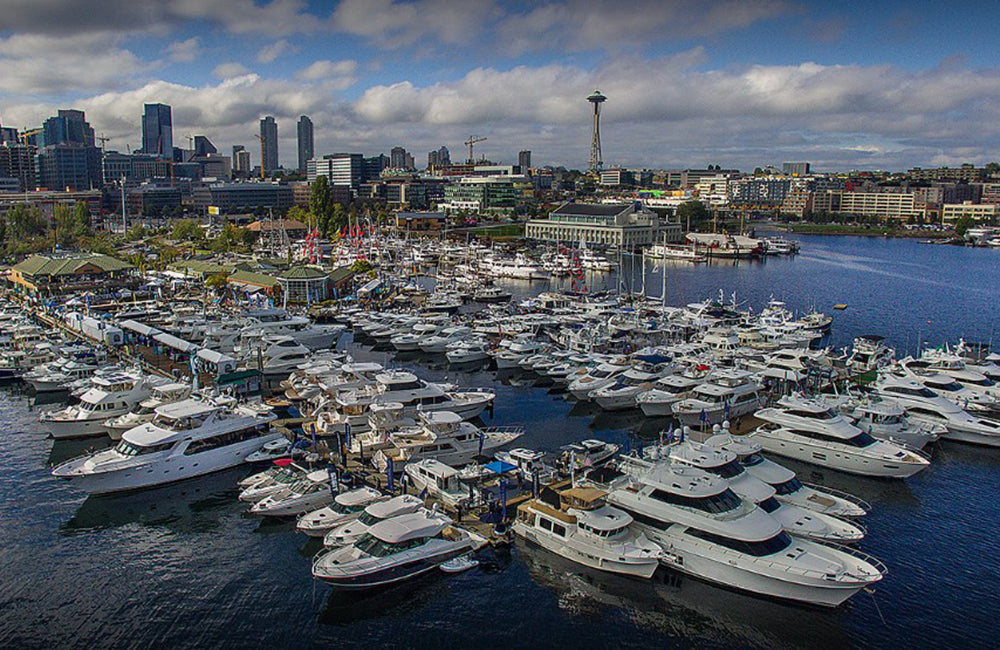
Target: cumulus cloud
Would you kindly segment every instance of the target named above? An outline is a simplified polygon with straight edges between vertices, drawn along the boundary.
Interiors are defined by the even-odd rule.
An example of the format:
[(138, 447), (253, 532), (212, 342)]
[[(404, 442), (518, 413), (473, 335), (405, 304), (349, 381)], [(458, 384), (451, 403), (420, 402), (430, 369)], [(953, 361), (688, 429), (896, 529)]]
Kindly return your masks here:
[(149, 67), (131, 52), (117, 46), (117, 41), (97, 34), (86, 34), (59, 37), (25, 34), (16, 34), (0, 41), (0, 93), (19, 94), (44, 94), (89, 91), (119, 87), (129, 82), (133, 76)]
[(332, 23), (335, 29), (354, 35), (371, 39), (387, 47), (410, 46), (424, 40), (447, 45), (466, 44), (473, 42), (491, 20), (501, 15), (502, 11), (493, 0), (466, 0), (458, 4), (450, 0), (419, 0), (411, 2), (392, 0), (342, 0), (332, 15)]
[(344, 76), (353, 75), (357, 69), (357, 62), (352, 60), (333, 61), (329, 60), (318, 60), (296, 73), (296, 77), (303, 80), (311, 81), (325, 78), (333, 76)]
[(248, 74), (251, 71), (245, 66), (238, 62), (223, 62), (214, 67), (212, 71), (213, 76), (223, 80)]
[(164, 50), (172, 60), (178, 62), (193, 62), (197, 57), (200, 50), (200, 40), (197, 36), (185, 40), (172, 42)]
[(259, 63), (270, 63), (279, 57), (290, 52), (294, 49), (287, 40), (281, 39), (260, 49), (256, 57)]

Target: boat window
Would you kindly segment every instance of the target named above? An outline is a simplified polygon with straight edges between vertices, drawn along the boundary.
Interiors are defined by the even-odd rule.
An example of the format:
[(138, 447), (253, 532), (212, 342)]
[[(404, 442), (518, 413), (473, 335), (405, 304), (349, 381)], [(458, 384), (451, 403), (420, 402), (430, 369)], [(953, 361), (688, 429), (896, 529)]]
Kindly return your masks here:
[(916, 396), (930, 398), (936, 397), (935, 393), (928, 389), (923, 387), (919, 388), (910, 388), (902, 386), (889, 386), (884, 390), (887, 392), (905, 395)]
[(764, 458), (761, 454), (757, 453), (752, 453), (742, 458), (740, 462), (745, 467), (752, 467), (764, 462)]
[(775, 554), (784, 550), (791, 544), (791, 537), (783, 531), (768, 540), (758, 541), (749, 541), (739, 540), (695, 529), (689, 528), (685, 533), (694, 537), (729, 548), (738, 552), (757, 557), (761, 557)]
[(550, 531), (552, 530), (552, 524), (551, 520), (543, 517), (539, 517), (538, 522), (539, 525), (542, 529)]
[(377, 523), (383, 519), (373, 514), (369, 511), (365, 510), (358, 519), (359, 522), (369, 527)]
[(124, 456), (135, 456), (153, 453), (170, 449), (174, 443), (167, 443), (159, 445), (144, 446), (131, 443), (123, 439), (118, 444), (115, 449), (118, 453)]
[(847, 443), (855, 447), (864, 448), (873, 445), (876, 441), (872, 436), (865, 432), (862, 432), (857, 435), (846, 440)]
[(192, 441), (183, 453), (186, 455), (190, 455), (230, 445), (236, 444), (257, 438), (265, 434), (265, 431), (260, 431), (255, 427), (250, 427), (239, 430), (229, 432), (203, 439)]
[(778, 495), (789, 495), (794, 493), (803, 488), (802, 484), (795, 476), (790, 479), (782, 483), (772, 484)]
[(560, 524), (553, 523), (552, 528), (552, 532), (556, 535), (563, 537), (565, 537), (566, 533), (566, 527)]
[(837, 413), (832, 409), (826, 409), (828, 410), (818, 412), (799, 409), (790, 409), (787, 414), (810, 419), (827, 420), (837, 418)]
[(676, 494), (660, 489), (654, 489), (651, 494), (652, 498), (669, 504), (691, 508), (714, 514), (727, 512), (737, 508), (741, 505), (741, 499), (728, 488), (721, 493), (706, 497), (692, 497)]
[(765, 512), (772, 513), (780, 507), (780, 503), (773, 497), (768, 498), (758, 504)]
[(735, 459), (723, 465), (712, 468), (709, 471), (714, 474), (727, 479), (737, 476), (745, 471), (742, 465), (740, 465)]
[(422, 388), (422, 383), (419, 381), (414, 381), (394, 383), (390, 383), (386, 385), (386, 391), (416, 390)]
[(339, 514), (352, 514), (363, 510), (366, 506), (362, 505), (345, 505), (335, 501), (331, 506), (332, 511)]
[(365, 533), (355, 544), (355, 548), (373, 557), (386, 557), (423, 545), (428, 538), (422, 537), (395, 543), (385, 541), (377, 538), (369, 533)]

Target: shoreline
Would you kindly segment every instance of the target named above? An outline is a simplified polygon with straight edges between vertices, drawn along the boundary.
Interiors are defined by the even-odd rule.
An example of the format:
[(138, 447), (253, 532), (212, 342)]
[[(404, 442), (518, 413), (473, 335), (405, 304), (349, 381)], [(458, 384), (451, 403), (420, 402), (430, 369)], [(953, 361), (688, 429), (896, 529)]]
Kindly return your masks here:
[(905, 239), (946, 240), (956, 238), (953, 231), (944, 232), (938, 231), (913, 231), (890, 228), (869, 228), (859, 227), (815, 225), (762, 224), (757, 227), (758, 230), (771, 230), (796, 234), (830, 236), (844, 236), (879, 237)]

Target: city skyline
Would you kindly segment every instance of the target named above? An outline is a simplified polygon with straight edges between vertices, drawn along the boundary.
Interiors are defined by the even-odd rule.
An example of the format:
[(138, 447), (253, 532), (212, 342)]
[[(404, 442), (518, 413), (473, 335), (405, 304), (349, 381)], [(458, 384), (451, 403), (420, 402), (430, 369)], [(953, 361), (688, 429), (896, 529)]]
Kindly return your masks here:
[(0, 19), (0, 124), (20, 128), (37, 126), (60, 109), (83, 109), (97, 133), (109, 136), (109, 150), (141, 146), (143, 103), (171, 105), (175, 143), (188, 133), (204, 134), (225, 149), (242, 143), (259, 161), (259, 119), (272, 114), (278, 122), (280, 163), (286, 170), (298, 167), (295, 123), (302, 114), (314, 120), (316, 156), (338, 151), (387, 152), (399, 144), (420, 157), (444, 145), (455, 152), (472, 132), (490, 138), (476, 151), (498, 162), (516, 163), (518, 150), (532, 149), (534, 163), (586, 169), (590, 146), (589, 94), (597, 87), (608, 96), (601, 123), (604, 167), (702, 167), (708, 164), (744, 168), (808, 159), (817, 171), (988, 163), (998, 158), (1000, 71), (991, 37), (1000, 9), (989, 4), (952, 15), (927, 2), (825, 5), (771, 0), (759, 2), (633, 2), (625, 12), (615, 3), (593, 0), (531, 4), (477, 0), (459, 5), (442, 0), (409, 2), (344, 0), (335, 6), (300, 1), (175, 3), (131, 2), (73, 3), (45, 0), (13, 3)]

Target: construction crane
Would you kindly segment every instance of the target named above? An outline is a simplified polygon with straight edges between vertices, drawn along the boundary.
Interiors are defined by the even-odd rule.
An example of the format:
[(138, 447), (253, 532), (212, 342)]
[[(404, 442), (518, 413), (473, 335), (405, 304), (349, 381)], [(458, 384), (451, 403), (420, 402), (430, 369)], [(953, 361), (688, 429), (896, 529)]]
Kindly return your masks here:
[(469, 153), (467, 164), (474, 164), (475, 162), (473, 151), (474, 144), (485, 141), (489, 138), (485, 137), (481, 137), (473, 135), (470, 135), (469, 139), (464, 142), (467, 147), (468, 145)]

